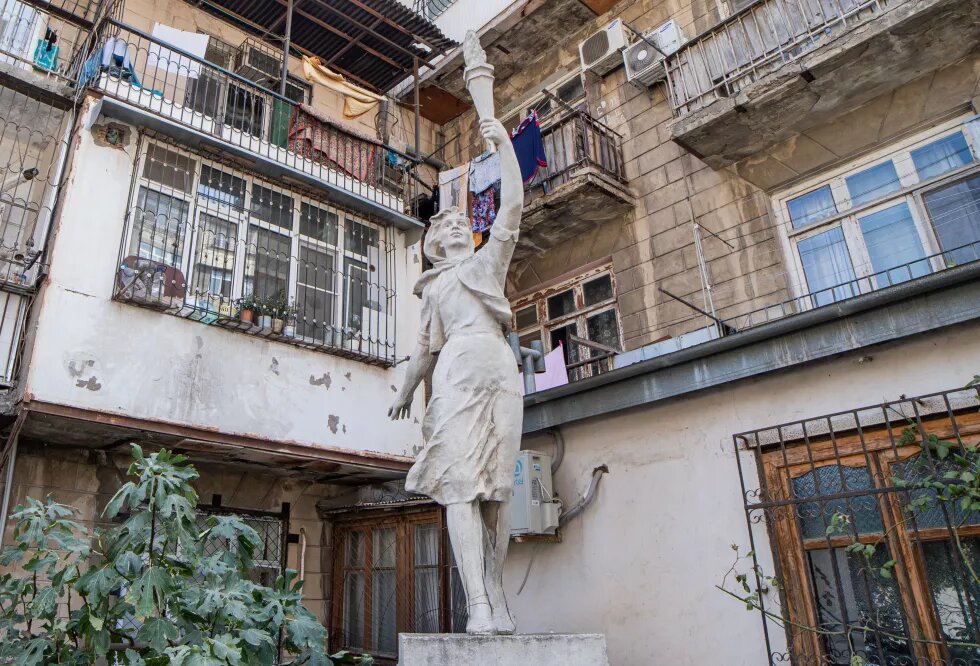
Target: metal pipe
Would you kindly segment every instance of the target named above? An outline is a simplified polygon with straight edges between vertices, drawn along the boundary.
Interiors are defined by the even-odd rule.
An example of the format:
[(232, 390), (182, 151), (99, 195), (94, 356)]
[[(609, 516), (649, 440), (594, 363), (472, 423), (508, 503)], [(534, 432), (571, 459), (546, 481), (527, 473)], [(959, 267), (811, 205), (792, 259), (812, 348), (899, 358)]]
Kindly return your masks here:
[(598, 485), (602, 475), (609, 472), (608, 467), (604, 464), (593, 469), (591, 483), (584, 496), (570, 509), (562, 513), (559, 519), (559, 526), (563, 526), (579, 515), (594, 502)]
[(293, 0), (288, 0), (287, 3), (285, 32), (284, 39), (284, 46), (283, 50), (284, 56), (280, 85), (279, 94), (285, 97), (288, 72), (289, 58), (289, 54), (291, 39), (291, 33), (293, 9)]
[(419, 60), (416, 55), (414, 58), (413, 56), (414, 100), (415, 128), (415, 156), (421, 155), (421, 150), (420, 146), (421, 140), (420, 95)]
[(554, 455), (552, 460), (551, 471), (554, 476), (563, 461), (565, 450), (565, 444), (563, 436), (559, 427), (555, 427), (549, 431), (553, 438), (555, 444)]

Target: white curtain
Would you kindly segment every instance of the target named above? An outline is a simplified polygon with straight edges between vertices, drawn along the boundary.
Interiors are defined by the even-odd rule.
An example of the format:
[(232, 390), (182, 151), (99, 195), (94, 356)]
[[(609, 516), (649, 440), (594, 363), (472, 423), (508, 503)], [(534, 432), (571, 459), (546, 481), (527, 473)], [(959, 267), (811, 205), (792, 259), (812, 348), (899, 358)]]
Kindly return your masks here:
[(853, 284), (845, 284), (854, 280), (854, 272), (841, 227), (835, 227), (827, 231), (800, 241), (798, 247), (809, 291), (811, 295), (811, 305), (817, 307), (856, 295)]

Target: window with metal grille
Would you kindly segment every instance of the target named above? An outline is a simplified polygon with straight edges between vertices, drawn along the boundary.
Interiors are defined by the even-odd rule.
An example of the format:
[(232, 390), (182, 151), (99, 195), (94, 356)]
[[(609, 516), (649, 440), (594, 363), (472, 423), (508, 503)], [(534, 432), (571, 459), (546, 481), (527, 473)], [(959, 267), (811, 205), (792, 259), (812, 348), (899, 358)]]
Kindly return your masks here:
[(397, 637), (400, 632), (441, 633), (465, 631), (466, 615), (465, 595), (454, 567), (441, 509), (426, 510), (339, 521), (334, 525), (334, 592), (333, 596), (331, 648), (367, 652), (384, 659), (397, 658)]
[[(770, 632), (785, 626), (789, 655), (769, 644), (771, 662), (849, 666), (854, 663), (927, 665), (980, 663), (980, 512), (972, 499), (953, 501), (943, 488), (975, 476), (980, 464), (980, 401), (974, 388), (903, 400), (736, 435), (749, 528), (765, 525), (772, 546), (776, 587), (749, 573), (750, 586), (762, 590), (757, 602)], [(753, 550), (752, 565), (761, 563)]]

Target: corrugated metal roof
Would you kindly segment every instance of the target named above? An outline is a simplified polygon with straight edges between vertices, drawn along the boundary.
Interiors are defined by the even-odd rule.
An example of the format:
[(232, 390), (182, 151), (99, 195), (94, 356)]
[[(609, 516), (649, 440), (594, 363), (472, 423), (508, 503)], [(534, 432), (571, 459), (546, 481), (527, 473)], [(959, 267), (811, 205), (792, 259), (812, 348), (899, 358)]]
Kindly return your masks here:
[[(291, 40), (292, 45), (299, 50), (319, 57), (326, 66), (346, 74), (355, 82), (369, 85), (382, 92), (386, 92), (413, 72), (413, 55), (419, 56), (421, 62), (450, 50), (457, 45), (430, 22), (395, 0), (294, 0)], [(210, 0), (199, 4), (202, 9), (227, 20), (243, 19), (236, 22), (245, 30), (280, 46), (278, 39), (284, 34), (287, 0)], [(417, 43), (429, 45), (431, 52), (416, 48)], [(264, 27), (266, 34), (262, 33), (256, 26)]]

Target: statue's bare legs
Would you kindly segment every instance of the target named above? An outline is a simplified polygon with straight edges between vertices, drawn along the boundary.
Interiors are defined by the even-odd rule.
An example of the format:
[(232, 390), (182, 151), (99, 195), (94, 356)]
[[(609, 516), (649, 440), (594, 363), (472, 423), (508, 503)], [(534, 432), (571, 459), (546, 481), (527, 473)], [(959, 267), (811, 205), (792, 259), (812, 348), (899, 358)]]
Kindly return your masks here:
[(509, 542), (509, 514), (505, 504), (500, 502), (473, 502), (453, 504), (446, 506), (448, 528), (451, 542), (468, 602), (467, 634), (510, 634), (514, 632), (515, 626), (506, 604), (502, 581), (503, 567)]

